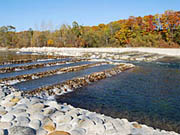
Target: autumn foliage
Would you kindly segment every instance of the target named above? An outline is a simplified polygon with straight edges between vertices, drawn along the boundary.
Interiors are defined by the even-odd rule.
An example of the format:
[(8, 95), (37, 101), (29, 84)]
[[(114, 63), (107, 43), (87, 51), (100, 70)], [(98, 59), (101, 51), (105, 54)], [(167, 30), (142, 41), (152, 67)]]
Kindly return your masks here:
[(11, 26), (6, 26), (0, 27), (0, 47), (40, 47), (44, 46), (67, 47), (161, 47), (166, 48), (173, 47), (180, 47), (180, 11), (173, 11), (169, 10), (162, 14), (149, 15), (142, 17), (137, 17), (131, 16), (127, 19), (111, 22), (108, 24), (100, 24), (97, 26), (82, 26), (75, 22), (72, 23), (72, 26), (68, 25), (63, 25), (58, 29), (54, 31), (34, 31), (30, 29), (26, 31), (19, 32), (15, 32), (15, 27)]

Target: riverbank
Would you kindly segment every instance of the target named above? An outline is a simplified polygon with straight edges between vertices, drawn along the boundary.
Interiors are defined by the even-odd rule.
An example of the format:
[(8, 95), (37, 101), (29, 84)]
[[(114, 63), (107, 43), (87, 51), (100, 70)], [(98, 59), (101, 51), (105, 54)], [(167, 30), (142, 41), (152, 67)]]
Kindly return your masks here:
[[(146, 135), (177, 135), (177, 133), (164, 131), (165, 130), (154, 129), (145, 125), (139, 124), (136, 122), (130, 122), (126, 119), (116, 119), (86, 110), (78, 108), (74, 108), (74, 107), (65, 103), (63, 104), (59, 104), (54, 100), (49, 100), (45, 98), (39, 98), (39, 94), (31, 96), (29, 95), (23, 96), (23, 92), (17, 92), (17, 90), (9, 86), (5, 86), (5, 82), (0, 84), (0, 135), (29, 135), (29, 134), (34, 135), (95, 135), (128, 135), (132, 134), (133, 135), (137, 134)], [(77, 87), (78, 85), (76, 84), (77, 80), (71, 80), (70, 86), (72, 84)], [(82, 78), (83, 81), (79, 81), (87, 83), (92, 81)], [(95, 79), (96, 80), (100, 79), (98, 74)], [(91, 76), (87, 79), (94, 81)], [(109, 55), (105, 55), (104, 58), (109, 58)], [(59, 86), (53, 87), (56, 91)], [(79, 86), (83, 86), (83, 84), (79, 84)], [(47, 50), (47, 54), (49, 53)]]
[(19, 49), (17, 48), (10, 48), (0, 47), (0, 51), (19, 51)]
[(0, 95), (0, 134), (3, 135), (62, 135), (127, 135), (131, 134), (136, 135), (134, 134), (149, 135), (178, 135), (177, 133), (164, 131), (165, 130), (154, 129), (145, 125), (138, 124), (137, 122), (130, 122), (126, 119), (116, 119), (86, 110), (78, 108), (74, 108), (74, 107), (65, 103), (63, 104), (58, 104), (56, 101), (50, 100), (41, 99), (37, 97), (23, 97), (21, 92), (17, 92), (16, 90), (9, 86), (10, 87), (0, 84), (0, 90), (1, 94)]
[(176, 56), (180, 57), (180, 49), (178, 48), (63, 48), (47, 47), (43, 47), (39, 48), (37, 47), (34, 47), (30, 48), (22, 48), (18, 50), (21, 52), (40, 52), (50, 54), (55, 54), (73, 56), (80, 56), (86, 53), (90, 53), (95, 52), (99, 53), (103, 52), (112, 53), (119, 53), (130, 52), (134, 52), (138, 51), (139, 52), (154, 53), (162, 55), (175, 56)]

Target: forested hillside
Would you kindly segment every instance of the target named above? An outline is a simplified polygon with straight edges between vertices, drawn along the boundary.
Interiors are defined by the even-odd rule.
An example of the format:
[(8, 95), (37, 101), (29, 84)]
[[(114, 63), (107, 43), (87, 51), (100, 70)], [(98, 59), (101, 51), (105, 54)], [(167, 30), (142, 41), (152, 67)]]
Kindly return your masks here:
[(4, 26), (0, 27), (0, 47), (7, 47), (12, 48), (19, 47), (17, 48), (24, 47), (41, 47), (45, 46), (64, 47), (165, 47), (163, 48), (172, 47), (180, 47), (180, 11), (172, 11), (168, 10), (163, 14), (149, 15), (142, 17), (137, 17), (131, 16), (127, 19), (111, 22), (108, 24), (100, 24), (97, 26), (80, 26), (77, 22), (73, 22), (72, 25), (63, 25), (58, 29), (54, 31), (47, 30), (45, 31), (39, 31), (30, 29), (26, 31), (16, 32), (16, 28), (12, 26)]

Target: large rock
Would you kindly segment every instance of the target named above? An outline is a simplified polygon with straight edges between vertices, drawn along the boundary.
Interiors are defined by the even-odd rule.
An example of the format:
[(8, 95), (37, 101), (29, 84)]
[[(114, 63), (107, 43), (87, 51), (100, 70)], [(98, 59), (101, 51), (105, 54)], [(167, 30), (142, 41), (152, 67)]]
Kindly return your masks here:
[(0, 91), (0, 98), (2, 98), (6, 95), (5, 94), (1, 89)]
[(69, 106), (65, 105), (61, 106), (61, 108), (59, 110), (63, 112), (67, 112), (71, 110), (71, 108)]
[(104, 123), (104, 121), (98, 117), (96, 116), (92, 117), (94, 116), (88, 118), (91, 118), (89, 119), (95, 122), (97, 125), (97, 123), (102, 124)]
[[(109, 129), (105, 131), (105, 135), (118, 135), (118, 131), (114, 129)], [(122, 135), (129, 135), (127, 134), (119, 134)]]
[(109, 121), (104, 124), (106, 130), (114, 129), (114, 125), (110, 122)]
[(36, 135), (47, 135), (49, 133), (47, 131), (41, 128), (40, 128), (36, 131)]
[(0, 129), (7, 129), (11, 127), (12, 125), (12, 123), (10, 122), (0, 122)]
[(7, 101), (4, 101), (2, 105), (5, 107), (12, 107), (16, 105), (16, 103)]
[(4, 110), (6, 108), (0, 105), (0, 110)]
[(5, 109), (1, 108), (0, 109), (0, 116), (3, 115), (5, 115), (7, 112)]
[(70, 124), (61, 124), (57, 126), (56, 129), (56, 130), (65, 131), (67, 132), (71, 130), (72, 129), (72, 125)]
[(105, 129), (105, 126), (103, 124), (97, 123), (94, 128), (94, 130), (97, 131), (95, 132), (100, 134), (104, 133)]
[(130, 126), (127, 122), (126, 120), (116, 119), (111, 121), (115, 129), (119, 132), (123, 134), (130, 134), (131, 133), (130, 130)]
[(18, 104), (14, 107), (18, 109), (24, 109), (25, 110), (29, 107), (25, 104)]
[(46, 118), (43, 123), (43, 124), (42, 128), (47, 131), (50, 132), (54, 131), (56, 129), (56, 125), (55, 124), (51, 119), (47, 118)]
[(13, 92), (13, 95), (17, 98), (21, 98), (22, 94), (22, 92), (20, 91), (17, 91)]
[(72, 110), (71, 110), (67, 112), (66, 111), (66, 115), (69, 115), (73, 117), (74, 118), (78, 116), (80, 114), (78, 110), (74, 109)]
[(41, 125), (41, 121), (39, 120), (32, 120), (29, 124), (29, 126), (35, 129), (39, 129)]
[(5, 135), (4, 132), (4, 130), (2, 129), (0, 129), (0, 135)]
[(77, 128), (73, 130), (72, 129), (71, 134), (74, 135), (85, 135), (86, 134), (86, 130), (82, 128)]
[[(95, 126), (94, 122), (89, 119), (84, 119), (80, 120), (78, 124), (80, 125), (78, 126), (87, 130), (94, 131), (92, 130), (96, 130), (95, 127)], [(97, 130), (98, 130), (98, 129), (97, 128)]]
[(56, 117), (56, 122), (59, 124), (64, 123), (68, 123), (72, 120), (72, 116), (68, 115), (62, 115), (58, 117)]
[(27, 117), (29, 118), (30, 114), (25, 112), (21, 112), (23, 113), (15, 113), (17, 114), (14, 113), (15, 116), (18, 117), (20, 116)]
[(36, 104), (31, 105), (27, 110), (28, 113), (32, 114), (37, 112), (41, 112), (44, 107), (44, 104), (40, 103), (36, 103)]
[(36, 119), (40, 120), (40, 121), (44, 119), (45, 117), (42, 113), (38, 112), (35, 113), (30, 115), (30, 119), (32, 120)]
[(56, 119), (56, 118), (64, 115), (64, 113), (59, 111), (57, 111), (51, 115), (50, 116), (51, 119)]
[(17, 103), (20, 104), (30, 105), (31, 101), (30, 103), (30, 99), (24, 98), (23, 98)]
[(33, 97), (30, 99), (31, 101), (30, 100), (31, 104), (35, 104), (40, 103), (40, 99), (35, 97)]
[(5, 107), (5, 109), (7, 112), (11, 112), (13, 109), (13, 107)]
[[(154, 134), (154, 131), (152, 127), (149, 127), (145, 125), (140, 125), (143, 127), (141, 129), (137, 128), (139, 129), (133, 127), (133, 129), (131, 125), (131, 134), (135, 134), (133, 133), (137, 132), (135, 133), (139, 132), (140, 130), (140, 133), (138, 134), (145, 134), (150, 135)], [(138, 131), (138, 130), (139, 130), (139, 131)]]
[(70, 133), (62, 131), (55, 131), (49, 134), (47, 135), (72, 135)]
[(51, 107), (55, 107), (58, 111), (61, 107), (61, 105), (59, 105), (56, 101), (47, 101), (43, 103), (46, 105)]
[(71, 125), (76, 128), (77, 127), (79, 127), (79, 122), (82, 120), (78, 118), (74, 118), (71, 122)]
[(15, 126), (9, 129), (9, 135), (36, 135), (36, 131), (34, 129), (27, 127), (19, 126)]
[(7, 115), (3, 115), (1, 119), (2, 122), (10, 122), (15, 119), (15, 116), (11, 114), (5, 114)]
[(9, 102), (13, 97), (14, 99), (14, 95), (12, 94), (10, 94), (5, 97), (5, 102)]
[(18, 127), (19, 126), (28, 126), (29, 122), (30, 122), (29, 118), (22, 116), (20, 116), (16, 118), (17, 120)]
[(132, 123), (132, 126), (135, 128), (142, 128), (142, 126), (140, 124), (136, 123)]
[(17, 115), (20, 113), (26, 112), (26, 110), (24, 109), (14, 109), (10, 112), (13, 113), (14, 115), (18, 114)]
[(56, 111), (56, 108), (52, 107), (48, 107), (43, 109), (43, 114), (46, 116), (48, 116), (52, 114)]
[(21, 100), (20, 99), (16, 97), (15, 97), (13, 98), (12, 98), (10, 102), (17, 103)]

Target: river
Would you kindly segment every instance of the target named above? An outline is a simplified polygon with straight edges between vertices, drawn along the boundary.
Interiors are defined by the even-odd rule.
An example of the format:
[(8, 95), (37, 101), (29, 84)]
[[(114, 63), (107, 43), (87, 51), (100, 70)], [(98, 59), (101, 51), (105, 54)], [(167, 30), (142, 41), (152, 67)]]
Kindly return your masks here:
[[(118, 75), (96, 82), (70, 93), (60, 96), (56, 97), (57, 101), (61, 103), (65, 102), (72, 105), (76, 107), (87, 109), (93, 111), (117, 118), (126, 118), (130, 121), (134, 121), (154, 127), (166, 130), (172, 130), (180, 133), (180, 68), (180, 59), (173, 57), (167, 57), (154, 62), (133, 62), (136, 66), (135, 68), (121, 73)], [(0, 52), (0, 62), (5, 62), (9, 60), (28, 59), (39, 59), (46, 58), (45, 56), (37, 55), (31, 55), (31, 53), (25, 54), (18, 54), (18, 55), (14, 52)], [(22, 85), (26, 84), (25, 81)]]
[(148, 125), (153, 127), (171, 131), (172, 130), (180, 133), (180, 70), (180, 59), (172, 58), (168, 57), (158, 61), (149, 63), (140, 62), (138, 63), (134, 63), (136, 66), (136, 68), (122, 73), (116, 76), (99, 81), (85, 87), (79, 89), (74, 92), (67, 94), (63, 96), (57, 97), (57, 102), (65, 102), (77, 107), (86, 109), (114, 117), (122, 118), (126, 118), (131, 121), (137, 121), (140, 123)]

